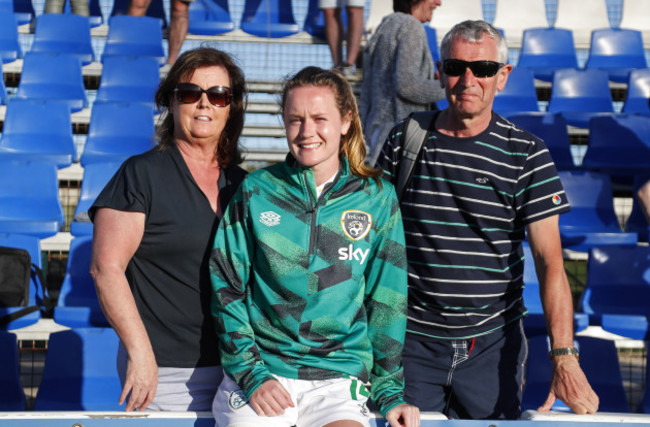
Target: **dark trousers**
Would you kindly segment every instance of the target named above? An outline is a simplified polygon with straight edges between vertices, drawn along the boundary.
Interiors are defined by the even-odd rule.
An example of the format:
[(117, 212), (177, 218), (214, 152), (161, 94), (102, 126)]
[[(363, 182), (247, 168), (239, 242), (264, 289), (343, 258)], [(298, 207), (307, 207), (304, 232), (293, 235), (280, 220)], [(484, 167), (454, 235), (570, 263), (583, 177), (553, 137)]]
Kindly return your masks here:
[(406, 401), (418, 407), (422, 411), (430, 411), (441, 412), (451, 419), (516, 419), (520, 417), (524, 368), (528, 350), (521, 320), (489, 334), (470, 339), (454, 340), (430, 340), (411, 334), (407, 334), (403, 355)]

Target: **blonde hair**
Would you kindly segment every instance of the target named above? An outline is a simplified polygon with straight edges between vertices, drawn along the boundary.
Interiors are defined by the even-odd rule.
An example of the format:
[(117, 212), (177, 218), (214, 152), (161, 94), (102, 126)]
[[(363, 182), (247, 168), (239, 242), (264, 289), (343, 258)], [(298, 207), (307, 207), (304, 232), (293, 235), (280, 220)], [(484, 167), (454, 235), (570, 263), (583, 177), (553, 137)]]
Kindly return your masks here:
[(301, 70), (287, 80), (284, 85), (281, 96), (281, 109), (284, 117), (285, 105), (289, 91), (296, 88), (306, 86), (326, 87), (331, 89), (335, 98), (339, 112), (344, 119), (349, 113), (350, 125), (347, 133), (341, 136), (339, 157), (347, 159), (351, 173), (364, 179), (372, 178), (380, 185), (381, 170), (372, 168), (365, 163), (366, 153), (366, 147), (356, 100), (351, 87), (345, 78), (336, 72), (313, 66), (309, 66)]

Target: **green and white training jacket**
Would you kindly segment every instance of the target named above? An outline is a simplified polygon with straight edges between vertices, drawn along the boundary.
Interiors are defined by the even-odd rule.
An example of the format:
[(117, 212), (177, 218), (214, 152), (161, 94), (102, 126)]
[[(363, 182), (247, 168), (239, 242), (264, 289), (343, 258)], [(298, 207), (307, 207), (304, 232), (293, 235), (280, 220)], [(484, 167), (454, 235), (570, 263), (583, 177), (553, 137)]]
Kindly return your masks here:
[(381, 187), (372, 179), (364, 180), (350, 173), (347, 162), (343, 162), (338, 178), (317, 198), (312, 169), (298, 167), (290, 154), (285, 162), (253, 172), (246, 177), (225, 212), (219, 226), (210, 260), (210, 268), (213, 291), (212, 310), (220, 340), (221, 359), (224, 370), (242, 389), (247, 398), (264, 382), (273, 378), (271, 374), (297, 379), (316, 380), (349, 376), (371, 383), (371, 397), (383, 415), (397, 405), (403, 403), (403, 376), (401, 357), (406, 325), (407, 279), (403, 227), (397, 199), (392, 184), (384, 180)]

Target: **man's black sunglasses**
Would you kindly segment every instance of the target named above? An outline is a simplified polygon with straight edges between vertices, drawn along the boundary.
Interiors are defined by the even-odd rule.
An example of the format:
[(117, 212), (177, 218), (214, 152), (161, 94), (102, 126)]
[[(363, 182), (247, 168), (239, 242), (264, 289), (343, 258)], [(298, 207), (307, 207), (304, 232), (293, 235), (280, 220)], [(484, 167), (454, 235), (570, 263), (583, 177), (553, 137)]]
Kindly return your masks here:
[(189, 83), (181, 83), (173, 90), (176, 92), (177, 100), (182, 103), (194, 103), (199, 100), (203, 93), (206, 93), (208, 100), (213, 106), (224, 107), (230, 104), (231, 100), (231, 91), (229, 87), (221, 86), (214, 86), (207, 89), (203, 89), (195, 84)]
[(505, 64), (493, 61), (483, 60), (470, 62), (457, 59), (445, 59), (443, 62), (443, 72), (450, 76), (459, 76), (465, 73), (465, 71), (468, 67), (471, 70), (475, 77), (491, 77), (497, 74), (497, 73)]

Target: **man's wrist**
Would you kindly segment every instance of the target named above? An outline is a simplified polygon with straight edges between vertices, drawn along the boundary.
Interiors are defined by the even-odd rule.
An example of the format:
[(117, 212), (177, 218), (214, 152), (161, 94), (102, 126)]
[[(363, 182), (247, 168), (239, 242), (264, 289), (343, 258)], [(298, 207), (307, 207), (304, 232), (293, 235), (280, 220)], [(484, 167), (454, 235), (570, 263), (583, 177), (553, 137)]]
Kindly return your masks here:
[(549, 356), (552, 360), (553, 359), (558, 356), (574, 356), (578, 361), (579, 359), (579, 353), (576, 347), (563, 347), (563, 348), (559, 348), (553, 349), (549, 352)]

